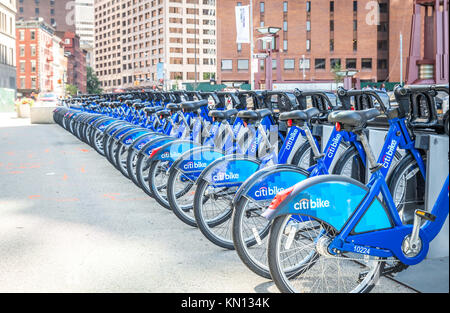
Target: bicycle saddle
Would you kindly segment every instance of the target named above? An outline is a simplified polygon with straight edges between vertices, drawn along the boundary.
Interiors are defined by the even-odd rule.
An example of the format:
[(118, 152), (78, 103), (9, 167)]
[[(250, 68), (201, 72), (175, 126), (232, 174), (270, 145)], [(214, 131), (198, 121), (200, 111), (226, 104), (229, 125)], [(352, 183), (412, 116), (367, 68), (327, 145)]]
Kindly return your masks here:
[(279, 120), (284, 121), (290, 120), (299, 121), (308, 121), (312, 118), (320, 114), (320, 112), (317, 108), (313, 107), (305, 110), (296, 110), (294, 111), (281, 113), (279, 117)]
[(340, 123), (345, 126), (356, 127), (363, 127), (368, 121), (373, 119), (381, 114), (379, 110), (375, 108), (371, 108), (373, 109), (369, 109), (358, 111), (337, 111), (331, 112), (328, 116), (328, 121), (332, 123)]
[(181, 107), (184, 111), (191, 112), (195, 111), (204, 106), (207, 106), (208, 104), (208, 100), (200, 100), (196, 101), (191, 101), (183, 102), (181, 105)]
[(232, 109), (228, 110), (213, 110), (209, 112), (209, 116), (210, 116), (219, 121), (227, 120), (238, 113), (238, 110), (236, 109)]
[(251, 120), (255, 121), (263, 119), (263, 118), (272, 114), (272, 111), (268, 109), (260, 109), (258, 110), (246, 110), (238, 112), (237, 116), (243, 119), (247, 120)]
[(181, 106), (178, 104), (174, 103), (170, 103), (168, 104), (167, 104), (166, 108), (172, 111), (177, 111), (181, 110)]
[(157, 112), (163, 109), (163, 107), (159, 106), (155, 106), (157, 107), (148, 107), (144, 108), (144, 111), (148, 114), (152, 114)]
[(168, 110), (162, 110), (157, 113), (161, 116), (159, 117), (163, 118), (168, 117), (172, 115), (172, 113)]

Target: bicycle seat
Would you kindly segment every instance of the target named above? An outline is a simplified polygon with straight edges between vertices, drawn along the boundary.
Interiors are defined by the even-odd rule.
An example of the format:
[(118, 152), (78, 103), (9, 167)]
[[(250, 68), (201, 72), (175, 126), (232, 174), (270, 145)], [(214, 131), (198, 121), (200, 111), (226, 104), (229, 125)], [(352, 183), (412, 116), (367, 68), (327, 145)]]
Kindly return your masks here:
[(210, 116), (219, 121), (227, 120), (238, 113), (238, 110), (236, 109), (232, 109), (228, 110), (213, 110), (209, 112), (209, 116)]
[(170, 116), (173, 114), (168, 110), (160, 110), (162, 111), (158, 111), (158, 115), (162, 118), (165, 118)]
[(152, 114), (162, 110), (163, 108), (161, 106), (157, 106), (155, 107), (148, 107), (144, 108), (144, 111), (148, 114)]
[(263, 118), (272, 114), (272, 111), (268, 109), (261, 109), (257, 110), (246, 110), (238, 112), (237, 116), (245, 120), (250, 120), (255, 121), (262, 120)]
[(181, 104), (181, 108), (186, 112), (192, 112), (197, 110), (200, 108), (208, 105), (208, 100), (199, 100), (197, 101), (190, 101), (184, 102)]
[(168, 104), (167, 104), (166, 108), (172, 111), (177, 111), (181, 110), (181, 106), (178, 104), (174, 103), (170, 103)]
[(373, 119), (381, 114), (379, 110), (375, 108), (371, 108), (373, 109), (369, 109), (357, 111), (339, 111), (331, 112), (328, 116), (328, 121), (332, 123), (340, 123), (345, 126), (356, 127), (361, 127), (365, 125), (368, 121)]
[(296, 121), (308, 121), (312, 118), (320, 114), (320, 112), (317, 108), (313, 107), (305, 110), (297, 110), (289, 112), (285, 112), (280, 114), (279, 119), (281, 121), (293, 120)]

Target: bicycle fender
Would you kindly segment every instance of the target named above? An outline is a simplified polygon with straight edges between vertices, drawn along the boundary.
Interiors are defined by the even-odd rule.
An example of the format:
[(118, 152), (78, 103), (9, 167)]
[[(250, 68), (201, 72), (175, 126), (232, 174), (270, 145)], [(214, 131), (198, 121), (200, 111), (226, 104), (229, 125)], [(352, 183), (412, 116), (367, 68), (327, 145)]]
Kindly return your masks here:
[(146, 136), (154, 132), (152, 132), (147, 129), (136, 129), (138, 130), (133, 130), (125, 134), (120, 140), (121, 143), (128, 146), (132, 144), (138, 139), (142, 137)]
[[(366, 186), (355, 180), (350, 178), (336, 175), (324, 175), (306, 179), (299, 183), (293, 186), (293, 191), (280, 203), (276, 209), (269, 209), (264, 212), (263, 216), (270, 220), (278, 216), (292, 214), (300, 214), (312, 217), (320, 220), (340, 231), (365, 197), (369, 190)], [(376, 196), (375, 199), (352, 231), (360, 233), (382, 229), (391, 228), (392, 224), (387, 211)]]
[(150, 156), (150, 161), (155, 161), (159, 160), (166, 161), (172, 161), (172, 162), (176, 160), (185, 152), (192, 149), (192, 148), (200, 146), (200, 144), (187, 140), (174, 140), (158, 147), (154, 149)]
[(166, 136), (156, 133), (150, 133), (148, 134), (136, 139), (133, 143), (131, 147), (131, 149), (136, 150), (134, 151), (138, 152), (142, 149), (150, 142), (157, 139), (164, 138), (168, 138), (168, 136)]
[(201, 146), (202, 147), (197, 147), (185, 152), (171, 165), (169, 169), (169, 174), (172, 170), (177, 169), (184, 173), (198, 172), (202, 172), (210, 163), (219, 158), (225, 155), (224, 151), (213, 147)]
[(248, 178), (239, 188), (233, 200), (233, 206), (237, 204), (242, 196), (246, 195), (257, 201), (262, 200), (273, 199), (277, 193), (282, 191), (290, 187), (294, 184), (304, 180), (308, 177), (309, 173), (300, 167), (288, 164), (280, 164), (268, 167), (259, 170)]
[(140, 153), (144, 155), (149, 156), (152, 154), (153, 150), (158, 148), (165, 144), (175, 140), (177, 140), (171, 137), (159, 137), (153, 139), (146, 144), (142, 148), (139, 152)]
[(214, 161), (202, 172), (197, 181), (205, 180), (212, 184), (219, 185), (242, 183), (260, 168), (261, 161), (255, 158), (243, 155), (227, 155)]

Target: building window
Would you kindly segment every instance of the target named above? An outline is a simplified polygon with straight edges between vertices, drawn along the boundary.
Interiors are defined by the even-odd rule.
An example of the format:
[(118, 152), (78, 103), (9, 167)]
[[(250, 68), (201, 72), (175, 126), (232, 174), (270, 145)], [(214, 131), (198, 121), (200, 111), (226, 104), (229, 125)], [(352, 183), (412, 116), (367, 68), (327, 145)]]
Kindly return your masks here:
[(237, 45), (237, 51), (240, 52), (242, 51), (242, 45), (243, 44), (239, 43)]
[(358, 2), (357, 1), (353, 1), (353, 12), (357, 12), (358, 8)]
[(264, 13), (265, 9), (265, 4), (266, 3), (262, 2), (260, 4), (260, 13)]
[(21, 73), (25, 73), (25, 61), (20, 61), (20, 71)]
[(309, 70), (310, 68), (310, 59), (305, 59), (307, 58), (303, 59), (304, 58), (300, 59), (299, 60), (299, 69), (301, 70), (306, 69), (304, 70)]
[(307, 39), (306, 42), (306, 50), (309, 52), (311, 49), (311, 44), (310, 39)]
[(323, 70), (321, 69), (325, 70), (326, 66), (326, 60), (323, 58), (319, 58), (315, 59), (315, 69), (318, 70)]
[(285, 59), (284, 62), (284, 69), (287, 70), (294, 70), (295, 66), (295, 59)]
[(377, 68), (380, 69), (387, 69), (387, 60), (385, 59), (378, 59), (377, 64)]
[(30, 36), (31, 40), (35, 40), (36, 38), (36, 33), (33, 29), (30, 33)]
[(334, 39), (330, 39), (330, 52), (333, 52), (334, 50)]
[(346, 69), (356, 69), (356, 59), (352, 59), (354, 58), (350, 59), (346, 59)]
[(288, 31), (288, 22), (287, 21), (283, 21), (283, 31), (286, 31), (284, 32)]
[(37, 61), (33, 60), (31, 62), (31, 72), (34, 73), (36, 72), (36, 62)]
[(238, 70), (240, 71), (244, 71), (249, 69), (249, 60), (247, 59), (239, 59), (237, 62)]
[(357, 50), (357, 40), (353, 40), (353, 51), (356, 52)]
[(283, 3), (283, 12), (286, 13), (288, 12), (288, 3), (289, 2), (285, 1)]
[(277, 61), (278, 60), (274, 59), (272, 61), (272, 69), (276, 69), (277, 67)]
[(334, 20), (330, 20), (330, 31), (334, 31)]
[(20, 46), (19, 49), (19, 55), (22, 57), (26, 56), (25, 55), (25, 46)]
[(331, 69), (336, 68), (341, 66), (341, 59), (337, 58), (338, 59), (334, 58), (332, 59), (330, 59), (330, 67)]
[(363, 58), (361, 61), (361, 68), (364, 69), (372, 69), (372, 59), (370, 58)]
[(330, 12), (334, 12), (334, 1), (330, 1)]
[(288, 41), (287, 40), (283, 40), (283, 51), (287, 51), (288, 49)]
[(306, 4), (306, 12), (309, 13), (311, 12), (311, 1), (307, 1)]
[(26, 78), (22, 77), (20, 79), (20, 87), (21, 89), (25, 89), (26, 85), (25, 87), (25, 79)]
[(306, 31), (309, 31), (307, 32), (311, 31), (311, 23), (308, 19), (306, 22)]
[(30, 45), (31, 55), (32, 56), (36, 56), (36, 47), (37, 46), (33, 45), (31, 47)]
[(233, 66), (232, 68), (232, 60), (224, 59), (221, 62), (221, 69), (224, 70), (232, 70)]
[(36, 77), (32, 77), (31, 80), (31, 89), (36, 89), (37, 85), (37, 81)]
[(357, 20), (353, 20), (353, 31), (357, 31)]
[(20, 41), (24, 41), (25, 39), (25, 32), (24, 30), (20, 30), (19, 33), (19, 39)]

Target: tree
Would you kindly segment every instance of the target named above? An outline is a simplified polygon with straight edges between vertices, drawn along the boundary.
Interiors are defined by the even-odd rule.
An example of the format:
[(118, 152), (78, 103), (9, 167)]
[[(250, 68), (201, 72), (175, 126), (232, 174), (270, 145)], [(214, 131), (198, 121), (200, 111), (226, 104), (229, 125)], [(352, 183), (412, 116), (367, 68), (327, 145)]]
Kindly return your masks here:
[(78, 92), (79, 91), (77, 86), (69, 84), (67, 84), (66, 87), (66, 94), (67, 94), (73, 97), (76, 96), (77, 96)]
[(87, 93), (90, 94), (100, 94), (102, 93), (102, 89), (100, 87), (100, 82), (94, 71), (91, 67), (87, 67)]
[(342, 68), (340, 62), (337, 62), (331, 70), (334, 74), (334, 79), (336, 83), (340, 83), (343, 82), (343, 77), (337, 74), (338, 72), (342, 70)]

